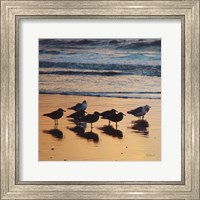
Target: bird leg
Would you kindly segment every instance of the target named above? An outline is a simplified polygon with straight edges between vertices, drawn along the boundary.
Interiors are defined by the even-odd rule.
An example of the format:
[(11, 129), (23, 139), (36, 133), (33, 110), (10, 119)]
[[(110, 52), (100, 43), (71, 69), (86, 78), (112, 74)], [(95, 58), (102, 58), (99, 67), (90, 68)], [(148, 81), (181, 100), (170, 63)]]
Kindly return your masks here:
[(91, 133), (92, 131), (93, 128), (92, 123), (91, 124)]
[(144, 120), (144, 114), (142, 117), (142, 120)]
[(109, 127), (110, 125), (110, 119), (109, 121)]
[(116, 131), (117, 129), (117, 121), (116, 123)]

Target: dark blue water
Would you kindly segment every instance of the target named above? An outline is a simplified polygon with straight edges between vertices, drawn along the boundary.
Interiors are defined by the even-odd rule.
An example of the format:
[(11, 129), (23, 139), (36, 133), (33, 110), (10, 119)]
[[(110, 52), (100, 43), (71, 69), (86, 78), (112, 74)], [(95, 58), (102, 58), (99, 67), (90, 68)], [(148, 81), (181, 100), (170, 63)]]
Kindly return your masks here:
[(39, 42), (39, 67), (40, 89), (40, 93), (55, 94), (68, 94), (92, 96), (102, 96), (128, 98), (160, 98), (161, 56), (161, 40), (151, 39), (119, 39), (115, 40), (111, 39), (79, 39), (75, 40), (59, 39), (41, 39)]

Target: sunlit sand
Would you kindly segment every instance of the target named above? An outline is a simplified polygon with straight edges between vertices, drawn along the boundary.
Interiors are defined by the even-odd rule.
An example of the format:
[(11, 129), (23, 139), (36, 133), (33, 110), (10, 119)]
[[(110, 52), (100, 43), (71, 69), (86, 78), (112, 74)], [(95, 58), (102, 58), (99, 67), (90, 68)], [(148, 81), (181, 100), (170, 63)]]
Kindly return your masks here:
[[(99, 97), (77, 96), (67, 95), (39, 94), (39, 160), (42, 161), (157, 161), (161, 160), (161, 114), (161, 99), (145, 99), (123, 98)], [(93, 131), (88, 123), (85, 132), (80, 133), (82, 130), (77, 129), (77, 125), (66, 116), (70, 115), (74, 111), (66, 109), (82, 101), (86, 100), (88, 104), (87, 113), (92, 113), (95, 111), (102, 112), (113, 108), (120, 112), (122, 112), (127, 115), (118, 124), (117, 131), (115, 128), (115, 123), (111, 122), (111, 127), (108, 126), (108, 120), (100, 118), (97, 122), (93, 124)], [(142, 121), (131, 115), (127, 114), (127, 111), (146, 104), (151, 106), (150, 111), (145, 116), (143, 121)], [(58, 109), (59, 108), (66, 110), (63, 117), (58, 120), (58, 125), (54, 127), (54, 120), (51, 119), (42, 115)]]

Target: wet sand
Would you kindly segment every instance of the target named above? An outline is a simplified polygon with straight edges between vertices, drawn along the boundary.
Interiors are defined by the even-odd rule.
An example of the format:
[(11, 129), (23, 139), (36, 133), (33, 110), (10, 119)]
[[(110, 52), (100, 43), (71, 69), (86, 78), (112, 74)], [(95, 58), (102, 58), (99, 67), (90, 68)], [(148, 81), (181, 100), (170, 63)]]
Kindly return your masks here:
[[(143, 99), (98, 97), (78, 96), (46, 94), (39, 94), (39, 160), (42, 161), (157, 161), (161, 160), (161, 103), (160, 99)], [(68, 118), (65, 117), (74, 112), (66, 109), (81, 101), (86, 100), (88, 103), (87, 113), (92, 113), (95, 111), (101, 112), (114, 108), (118, 111), (126, 114), (123, 119), (118, 125), (117, 132), (115, 129), (115, 123), (111, 122), (112, 128), (108, 126), (108, 120), (100, 119), (93, 125), (92, 134), (91, 131), (90, 124), (87, 124), (84, 134), (75, 123)], [(140, 121), (134, 116), (127, 114), (127, 111), (142, 105), (146, 105), (147, 104), (151, 106), (150, 112), (145, 115), (145, 121)], [(66, 110), (63, 117), (59, 121), (58, 127), (54, 127), (54, 121), (47, 117), (41, 116), (45, 113), (49, 113), (60, 108)]]

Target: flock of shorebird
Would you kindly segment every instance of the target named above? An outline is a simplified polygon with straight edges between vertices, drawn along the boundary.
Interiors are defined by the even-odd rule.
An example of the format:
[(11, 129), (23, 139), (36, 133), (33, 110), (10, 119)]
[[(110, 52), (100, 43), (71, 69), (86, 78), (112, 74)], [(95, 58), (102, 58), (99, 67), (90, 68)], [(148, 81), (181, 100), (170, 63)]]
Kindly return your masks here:
[[(67, 118), (71, 118), (77, 121), (89, 123), (91, 124), (91, 128), (92, 128), (92, 124), (98, 121), (100, 116), (103, 118), (101, 119), (105, 119), (109, 121), (109, 126), (111, 121), (116, 123), (116, 129), (117, 127), (117, 123), (123, 120), (123, 116), (125, 116), (125, 114), (121, 112), (119, 112), (114, 109), (108, 110), (100, 113), (98, 112), (97, 111), (92, 114), (87, 114), (86, 116), (87, 103), (88, 102), (84, 101), (81, 103), (77, 103), (77, 104), (67, 109), (74, 110), (75, 112), (68, 116), (67, 117)], [(151, 107), (147, 105), (143, 106), (141, 106), (139, 107), (128, 111), (127, 113), (139, 118), (140, 119), (144, 119), (144, 115), (148, 112)], [(61, 108), (59, 108), (59, 109), (50, 113), (43, 114), (43, 116), (46, 116), (54, 120), (55, 125), (58, 125), (58, 119), (60, 119), (63, 115), (65, 111)]]

